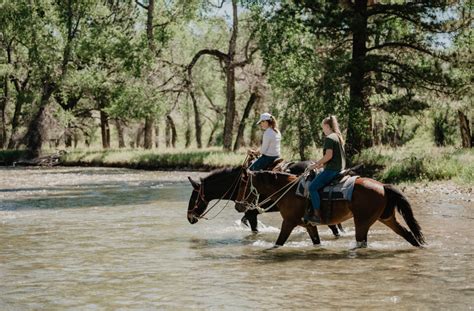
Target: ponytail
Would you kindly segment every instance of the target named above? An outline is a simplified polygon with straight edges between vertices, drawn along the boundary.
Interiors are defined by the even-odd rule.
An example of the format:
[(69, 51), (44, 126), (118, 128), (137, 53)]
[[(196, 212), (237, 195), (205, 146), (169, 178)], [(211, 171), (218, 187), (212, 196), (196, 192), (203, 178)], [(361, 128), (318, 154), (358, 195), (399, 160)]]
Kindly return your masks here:
[(278, 125), (276, 120), (274, 116), (272, 115), (270, 120), (267, 121), (272, 129), (277, 133), (279, 133)]
[(323, 120), (323, 124), (327, 124), (331, 129), (333, 132), (337, 134), (341, 142), (342, 146), (344, 146), (345, 142), (341, 133), (337, 119), (334, 115), (331, 115)]

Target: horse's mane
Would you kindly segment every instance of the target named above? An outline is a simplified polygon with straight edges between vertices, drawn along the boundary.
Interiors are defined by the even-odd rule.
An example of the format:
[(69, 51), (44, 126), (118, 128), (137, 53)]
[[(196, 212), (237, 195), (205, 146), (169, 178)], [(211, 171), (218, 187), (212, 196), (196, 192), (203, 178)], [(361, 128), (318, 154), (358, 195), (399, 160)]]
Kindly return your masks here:
[(261, 171), (257, 171), (259, 172), (253, 172), (254, 176), (255, 176), (256, 180), (260, 181), (264, 183), (271, 183), (277, 181), (281, 181), (282, 179), (286, 181), (291, 181), (296, 177), (294, 174), (290, 174), (285, 172), (262, 171)]
[(225, 176), (233, 174), (242, 169), (241, 165), (236, 167), (227, 167), (219, 169), (216, 169), (210, 172), (209, 175), (206, 176), (200, 179), (204, 182), (204, 181), (209, 182), (219, 178), (223, 176)]

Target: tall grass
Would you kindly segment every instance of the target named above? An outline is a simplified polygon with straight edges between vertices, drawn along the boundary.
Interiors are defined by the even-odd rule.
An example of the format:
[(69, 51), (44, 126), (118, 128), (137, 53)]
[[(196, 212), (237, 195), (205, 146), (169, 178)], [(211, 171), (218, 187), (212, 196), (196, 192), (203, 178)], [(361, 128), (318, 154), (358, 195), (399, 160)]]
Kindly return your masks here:
[(364, 173), (382, 182), (393, 183), (416, 181), (453, 180), (461, 183), (472, 184), (474, 180), (474, 152), (469, 149), (457, 149), (453, 147), (437, 147), (421, 148), (418, 146), (408, 145), (408, 146), (396, 148), (378, 147), (367, 149), (354, 159), (354, 163), (360, 163), (364, 164), (365, 169)]

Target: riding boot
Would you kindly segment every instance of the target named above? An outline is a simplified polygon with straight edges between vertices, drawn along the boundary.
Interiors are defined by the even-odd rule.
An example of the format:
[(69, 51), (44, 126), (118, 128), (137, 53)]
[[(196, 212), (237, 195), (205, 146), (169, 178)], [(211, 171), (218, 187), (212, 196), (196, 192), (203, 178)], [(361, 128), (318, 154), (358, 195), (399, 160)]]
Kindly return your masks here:
[(307, 222), (315, 224), (321, 224), (321, 216), (320, 211), (319, 209), (315, 209), (311, 208), (311, 215), (308, 215)]

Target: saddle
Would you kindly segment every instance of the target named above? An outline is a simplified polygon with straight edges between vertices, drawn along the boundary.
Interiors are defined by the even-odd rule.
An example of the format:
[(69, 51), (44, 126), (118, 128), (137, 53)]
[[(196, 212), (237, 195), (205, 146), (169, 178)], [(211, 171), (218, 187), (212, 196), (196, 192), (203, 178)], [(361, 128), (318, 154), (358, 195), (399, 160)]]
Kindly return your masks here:
[(282, 171), (281, 169), (284, 163), (284, 159), (282, 158), (277, 158), (268, 166), (266, 170), (275, 171)]
[[(360, 176), (356, 175), (354, 171), (358, 169), (362, 165), (357, 165), (357, 166), (341, 171), (330, 183), (319, 191), (319, 193), (321, 200), (331, 201), (334, 200), (343, 200), (350, 201), (352, 197), (353, 187), (354, 189), (355, 180)], [(302, 178), (298, 184), (296, 192), (297, 195), (309, 198), (309, 191), (308, 189), (311, 182), (312, 182), (319, 172), (313, 170), (304, 178)]]
[[(341, 171), (330, 183), (318, 192), (321, 200), (321, 217), (327, 222), (331, 219), (334, 201), (351, 201), (355, 182), (359, 176), (355, 174), (355, 170), (362, 166), (360, 165)], [(308, 189), (311, 182), (317, 176), (317, 172), (311, 171), (307, 177), (301, 179), (297, 187), (296, 194), (309, 199), (309, 193)], [(311, 208), (311, 203), (308, 199), (307, 212), (309, 212)]]

